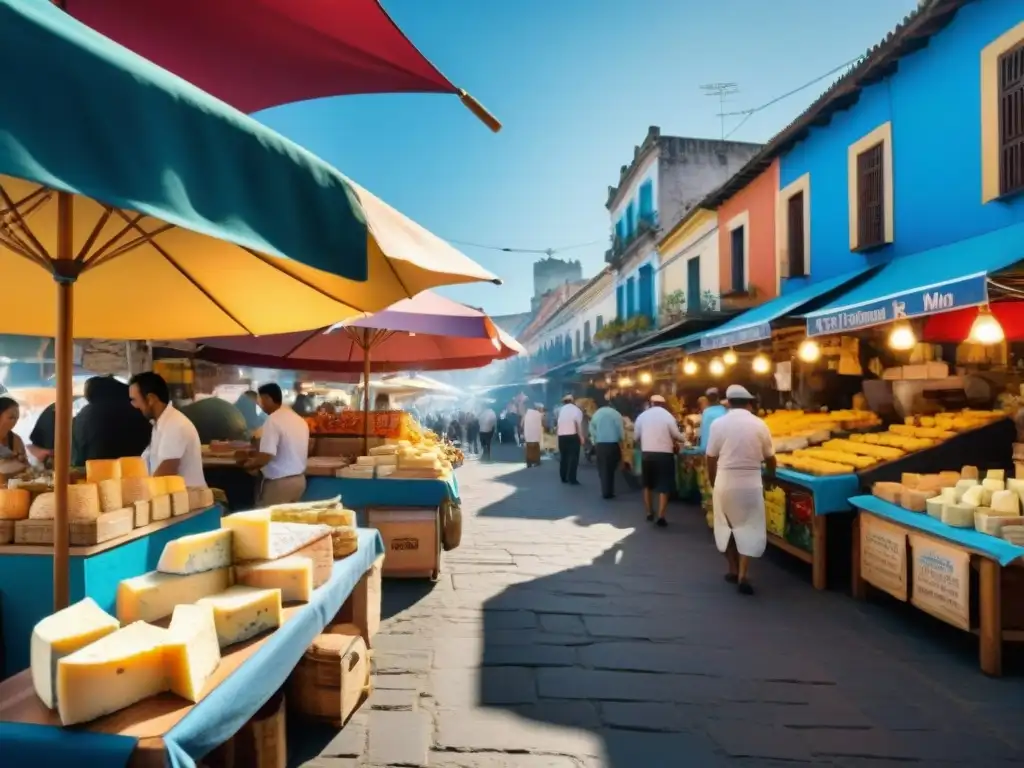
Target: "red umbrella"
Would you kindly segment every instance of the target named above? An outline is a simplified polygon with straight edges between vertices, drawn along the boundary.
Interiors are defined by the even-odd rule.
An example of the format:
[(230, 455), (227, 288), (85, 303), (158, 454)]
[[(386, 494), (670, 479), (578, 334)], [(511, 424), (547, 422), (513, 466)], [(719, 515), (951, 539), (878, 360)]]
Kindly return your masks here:
[(329, 96), (397, 92), (432, 92), (457, 94), (466, 106), (496, 133), (502, 124), (467, 93), (453, 84), (417, 50), (376, 0), (55, 0), (58, 5), (87, 25), (246, 113), (279, 105)]

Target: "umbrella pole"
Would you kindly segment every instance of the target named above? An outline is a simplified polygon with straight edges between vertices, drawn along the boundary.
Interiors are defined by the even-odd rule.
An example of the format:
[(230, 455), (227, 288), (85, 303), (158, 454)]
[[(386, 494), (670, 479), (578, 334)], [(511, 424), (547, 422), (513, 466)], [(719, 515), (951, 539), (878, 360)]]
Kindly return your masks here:
[(364, 424), (363, 455), (368, 455), (368, 446), (370, 427), (370, 392), (369, 388), (370, 384), (371, 369), (370, 352), (370, 329), (363, 329), (363, 344), (362, 344), (364, 360), (363, 382), (364, 388)]
[(56, 385), (54, 465), (55, 510), (54, 515), (53, 596), (55, 612), (70, 605), (68, 496), (68, 487), (70, 480), (73, 358), (73, 286), (81, 266), (72, 258), (73, 235), (72, 195), (59, 191), (57, 201), (58, 233), (57, 257), (53, 264), (57, 295), (57, 322), (55, 343)]

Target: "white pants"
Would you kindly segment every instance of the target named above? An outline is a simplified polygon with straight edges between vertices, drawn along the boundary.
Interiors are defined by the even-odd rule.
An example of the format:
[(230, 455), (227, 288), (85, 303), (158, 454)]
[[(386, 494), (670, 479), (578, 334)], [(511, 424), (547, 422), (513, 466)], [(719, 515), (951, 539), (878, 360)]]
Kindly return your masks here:
[(713, 491), (714, 531), (717, 549), (725, 553), (731, 537), (735, 539), (737, 551), (741, 556), (760, 557), (764, 553), (767, 543), (766, 521), (761, 471), (718, 471)]

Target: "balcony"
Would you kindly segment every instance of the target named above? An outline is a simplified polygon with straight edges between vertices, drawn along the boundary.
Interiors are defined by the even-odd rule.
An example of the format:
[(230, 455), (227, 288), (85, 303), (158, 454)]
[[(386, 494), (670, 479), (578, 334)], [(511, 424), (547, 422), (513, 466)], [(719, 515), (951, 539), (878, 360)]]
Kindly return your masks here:
[(613, 233), (611, 240), (611, 248), (606, 251), (605, 258), (607, 264), (617, 265), (630, 252), (634, 245), (650, 234), (657, 234), (660, 230), (657, 212), (641, 214), (638, 218), (636, 229), (628, 238), (621, 238)]

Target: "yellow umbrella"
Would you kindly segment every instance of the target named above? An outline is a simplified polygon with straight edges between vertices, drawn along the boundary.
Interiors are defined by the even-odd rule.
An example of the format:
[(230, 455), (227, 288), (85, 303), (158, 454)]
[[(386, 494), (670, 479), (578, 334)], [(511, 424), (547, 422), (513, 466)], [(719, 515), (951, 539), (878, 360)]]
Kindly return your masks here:
[(0, 91), (0, 267), (4, 288), (0, 332), (55, 337), (57, 384), (55, 456), (54, 608), (68, 605), (68, 505), (73, 337), (171, 338), (298, 331), (331, 324), (354, 312), (376, 311), (429, 286), (497, 278), (382, 203), (305, 150), (82, 25), (49, 4), (0, 0), (0, 69), (25, 72)]

